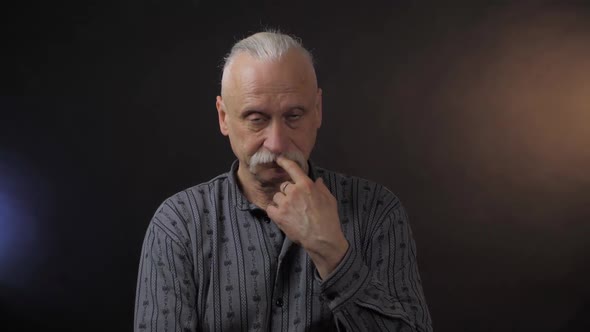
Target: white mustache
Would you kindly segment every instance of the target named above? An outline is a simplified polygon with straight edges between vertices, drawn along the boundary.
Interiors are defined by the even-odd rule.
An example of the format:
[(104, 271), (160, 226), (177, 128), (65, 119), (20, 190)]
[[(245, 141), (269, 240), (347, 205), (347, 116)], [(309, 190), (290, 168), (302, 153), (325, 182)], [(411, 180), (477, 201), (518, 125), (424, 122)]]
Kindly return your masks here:
[(304, 168), (306, 161), (302, 153), (296, 150), (290, 151), (285, 153), (277, 154), (273, 153), (266, 149), (263, 148), (258, 151), (250, 158), (249, 164), (250, 172), (255, 173), (257, 165), (275, 162), (278, 157), (282, 156), (298, 163), (301, 168)]

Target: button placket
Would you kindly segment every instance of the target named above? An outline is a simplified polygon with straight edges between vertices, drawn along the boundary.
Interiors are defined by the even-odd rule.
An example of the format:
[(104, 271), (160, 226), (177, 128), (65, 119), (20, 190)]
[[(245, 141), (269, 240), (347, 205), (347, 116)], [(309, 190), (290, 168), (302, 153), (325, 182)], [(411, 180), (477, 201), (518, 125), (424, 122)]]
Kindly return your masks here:
[(283, 299), (281, 298), (277, 298), (275, 302), (275, 305), (278, 307), (283, 307)]

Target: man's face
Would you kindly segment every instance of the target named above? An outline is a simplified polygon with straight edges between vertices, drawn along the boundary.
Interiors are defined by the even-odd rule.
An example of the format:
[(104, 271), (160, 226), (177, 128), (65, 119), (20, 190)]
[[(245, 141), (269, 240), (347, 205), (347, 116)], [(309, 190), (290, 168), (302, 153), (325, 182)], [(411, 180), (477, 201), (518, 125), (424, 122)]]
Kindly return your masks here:
[[(303, 54), (296, 50), (290, 50), (280, 60), (269, 62), (261, 62), (244, 53), (238, 55), (225, 73), (223, 83), (223, 97), (217, 97), (217, 105), (220, 129), (223, 134), (229, 137), (232, 149), (240, 163), (238, 175), (250, 175), (262, 185), (275, 185), (289, 179), (285, 171), (273, 162), (266, 162), (268, 155), (284, 155), (293, 160), (298, 153), (301, 157), (302, 168), (307, 172), (307, 162), (315, 143), (317, 131), (321, 124), (321, 90), (317, 88), (316, 78), (311, 63)], [(253, 168), (251, 161), (264, 161)]]

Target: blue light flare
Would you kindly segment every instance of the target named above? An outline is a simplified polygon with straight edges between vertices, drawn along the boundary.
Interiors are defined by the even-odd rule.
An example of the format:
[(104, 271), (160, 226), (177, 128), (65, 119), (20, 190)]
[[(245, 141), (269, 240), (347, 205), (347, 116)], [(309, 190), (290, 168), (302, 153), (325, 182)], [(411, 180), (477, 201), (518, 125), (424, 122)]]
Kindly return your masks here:
[(10, 164), (0, 159), (0, 284), (14, 288), (25, 287), (32, 277), (35, 269), (39, 262), (39, 255), (35, 255), (40, 251), (39, 224), (38, 216), (44, 212), (38, 210), (40, 206), (35, 200), (39, 199), (38, 192), (43, 192), (43, 188), (39, 185), (38, 176), (33, 176), (22, 162), (18, 163), (11, 162)]

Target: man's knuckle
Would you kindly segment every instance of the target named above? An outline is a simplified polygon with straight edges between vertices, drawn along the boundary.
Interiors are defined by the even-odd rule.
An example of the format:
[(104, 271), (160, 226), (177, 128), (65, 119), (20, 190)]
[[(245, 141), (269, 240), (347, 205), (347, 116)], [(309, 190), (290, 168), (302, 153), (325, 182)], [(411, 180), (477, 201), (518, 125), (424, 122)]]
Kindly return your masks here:
[(301, 188), (306, 192), (310, 192), (313, 188), (313, 182), (310, 181), (310, 180), (306, 180), (301, 182)]

